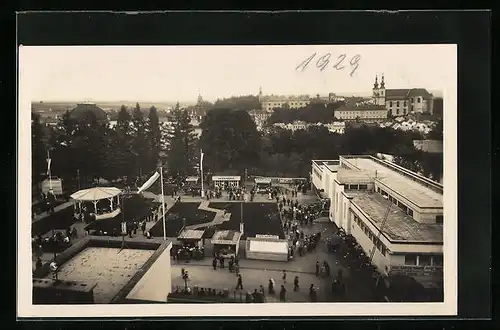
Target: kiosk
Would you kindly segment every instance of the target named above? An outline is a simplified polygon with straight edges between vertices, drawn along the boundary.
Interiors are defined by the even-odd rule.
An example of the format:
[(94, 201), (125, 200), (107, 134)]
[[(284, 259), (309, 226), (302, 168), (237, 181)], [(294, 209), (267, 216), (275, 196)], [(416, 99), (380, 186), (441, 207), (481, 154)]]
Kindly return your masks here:
[(261, 260), (278, 261), (282, 261), (284, 262), (288, 261), (289, 251), (289, 242), (285, 239), (279, 239), (279, 236), (269, 235), (257, 235), (253, 238), (247, 238), (246, 243), (246, 258), (249, 259)]
[(241, 176), (212, 176), (212, 181), (215, 187), (220, 189), (225, 190), (229, 188), (239, 188), (241, 179)]
[(232, 256), (237, 256), (239, 251), (239, 245), (241, 236), (241, 232), (230, 230), (219, 231), (215, 232), (211, 240), (211, 242), (213, 245), (214, 252), (216, 255), (219, 254), (225, 258), (229, 258)]
[(255, 183), (257, 192), (260, 193), (264, 193), (268, 191), (271, 186), (271, 178), (255, 178)]
[(181, 245), (177, 253), (179, 260), (200, 260), (204, 258), (204, 251), (203, 238), (204, 230), (183, 229), (177, 238)]

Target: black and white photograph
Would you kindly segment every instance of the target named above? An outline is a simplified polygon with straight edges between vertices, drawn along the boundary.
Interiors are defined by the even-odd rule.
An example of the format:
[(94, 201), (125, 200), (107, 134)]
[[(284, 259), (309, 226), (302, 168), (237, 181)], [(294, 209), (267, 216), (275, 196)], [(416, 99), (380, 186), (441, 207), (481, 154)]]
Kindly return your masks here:
[(19, 46), (19, 172), (19, 179), (18, 266), (18, 310), (25, 316), (198, 316), (281, 315), (285, 316), (424, 315), (451, 315), (456, 313), (457, 297), (457, 99), (457, 47), (451, 44), (383, 45), (127, 46)]

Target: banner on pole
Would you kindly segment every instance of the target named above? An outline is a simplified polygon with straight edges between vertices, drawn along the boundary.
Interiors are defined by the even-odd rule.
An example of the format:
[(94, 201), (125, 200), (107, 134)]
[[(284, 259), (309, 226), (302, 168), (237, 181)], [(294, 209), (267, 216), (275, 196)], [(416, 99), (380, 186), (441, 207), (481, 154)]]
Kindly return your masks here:
[(151, 187), (156, 180), (160, 177), (160, 174), (157, 172), (155, 172), (143, 185), (139, 188), (138, 193), (141, 193)]
[(48, 158), (46, 159), (47, 163), (47, 175), (50, 175), (51, 159), (52, 158)]

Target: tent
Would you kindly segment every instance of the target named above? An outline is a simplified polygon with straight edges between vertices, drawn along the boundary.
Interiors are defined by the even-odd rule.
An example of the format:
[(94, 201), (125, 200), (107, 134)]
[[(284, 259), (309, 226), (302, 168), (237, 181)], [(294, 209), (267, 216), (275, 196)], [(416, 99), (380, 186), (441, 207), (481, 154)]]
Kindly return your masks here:
[(120, 189), (113, 187), (94, 187), (96, 188), (91, 188), (78, 191), (72, 194), (70, 197), (78, 201), (92, 201), (92, 202), (104, 199), (108, 199), (117, 196), (121, 193)]

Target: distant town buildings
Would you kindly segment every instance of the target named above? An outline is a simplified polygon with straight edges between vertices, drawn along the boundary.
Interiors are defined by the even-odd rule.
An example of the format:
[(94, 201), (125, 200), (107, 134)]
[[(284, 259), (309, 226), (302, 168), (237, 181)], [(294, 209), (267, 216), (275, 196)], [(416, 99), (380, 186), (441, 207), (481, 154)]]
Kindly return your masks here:
[(329, 103), (343, 101), (346, 99), (344, 97), (338, 96), (334, 93), (330, 93), (326, 96), (320, 96), (318, 93), (315, 98), (312, 98), (308, 95), (263, 95), (261, 87), (258, 96), (262, 111), (271, 112), (276, 108), (283, 108), (296, 109), (304, 107), (314, 102)]
[(373, 103), (361, 103), (353, 104), (351, 103), (334, 110), (334, 116), (336, 120), (347, 121), (353, 121), (374, 122), (378, 122), (387, 120), (387, 111), (385, 107), (380, 105), (377, 105)]
[(303, 121), (296, 121), (287, 124), (283, 123), (276, 123), (272, 126), (279, 128), (292, 131), (305, 130), (312, 126), (322, 126), (327, 128), (330, 132), (340, 134), (345, 134), (345, 126), (346, 128), (345, 122), (339, 122), (325, 123), (327, 124), (321, 123), (307, 123)]

